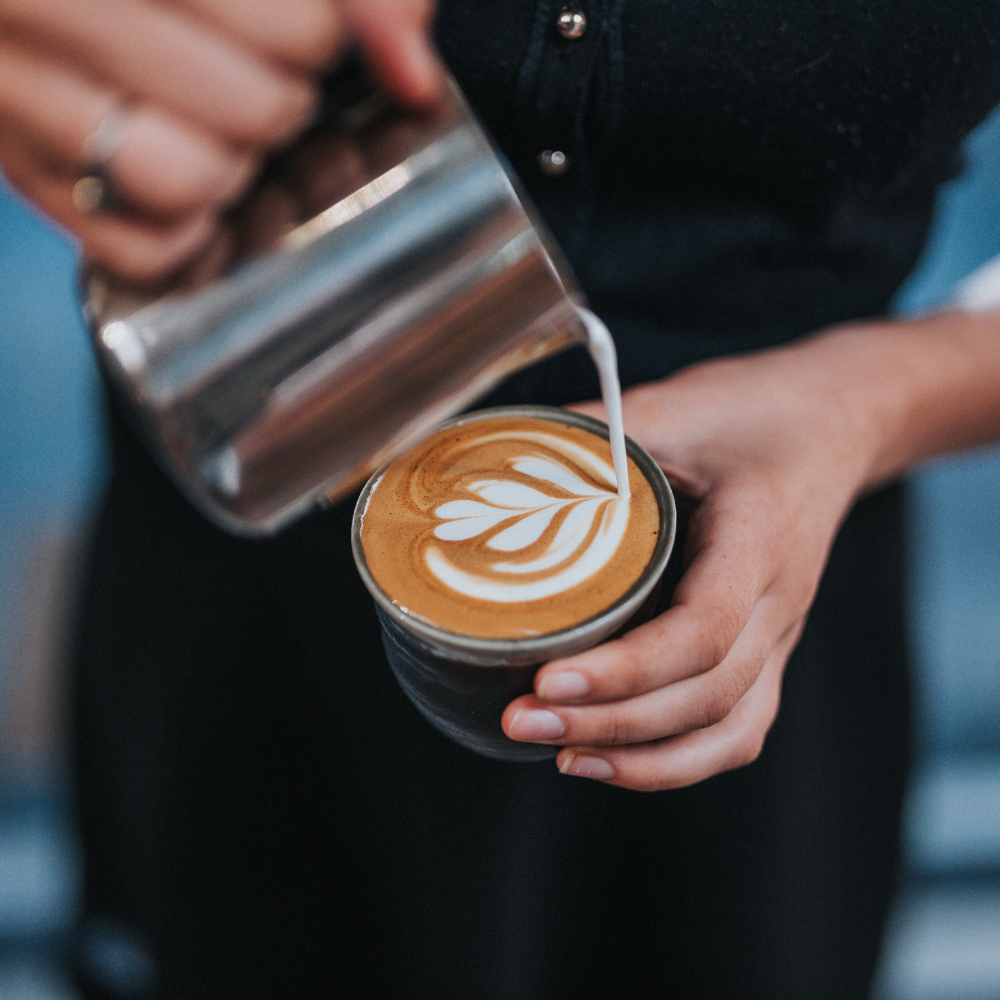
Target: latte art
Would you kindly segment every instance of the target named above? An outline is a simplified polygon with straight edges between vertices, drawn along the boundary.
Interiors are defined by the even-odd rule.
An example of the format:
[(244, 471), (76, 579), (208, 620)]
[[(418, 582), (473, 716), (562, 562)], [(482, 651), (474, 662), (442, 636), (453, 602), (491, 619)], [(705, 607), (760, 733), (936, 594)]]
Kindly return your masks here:
[(471, 574), (460, 567), (462, 548), (450, 557), (447, 548), (429, 545), (424, 554), (429, 569), (441, 582), (465, 596), (505, 603), (536, 600), (562, 593), (601, 571), (616, 553), (628, 525), (629, 499), (620, 500), (613, 488), (602, 489), (580, 477), (566, 452), (577, 452), (607, 483), (614, 473), (602, 462), (591, 460), (587, 452), (550, 434), (511, 434), (506, 440), (540, 445), (561, 456), (557, 459), (527, 452), (510, 459), (508, 476), (469, 483), (464, 489), (478, 498), (449, 500), (433, 512), (445, 521), (433, 530), (434, 537), (447, 541), (465, 541), (483, 534), (486, 548), (514, 557), (488, 565), (489, 573)]
[(555, 631), (583, 621), (608, 607), (639, 578), (655, 546), (660, 519), (651, 489), (635, 465), (628, 462), (632, 496), (620, 497), (608, 442), (580, 428), (538, 418), (506, 417), (476, 420), (440, 432), (389, 467), (369, 499), (362, 526), (362, 542), (369, 568), (383, 590), (405, 611), (449, 630), (471, 635), (517, 637)]

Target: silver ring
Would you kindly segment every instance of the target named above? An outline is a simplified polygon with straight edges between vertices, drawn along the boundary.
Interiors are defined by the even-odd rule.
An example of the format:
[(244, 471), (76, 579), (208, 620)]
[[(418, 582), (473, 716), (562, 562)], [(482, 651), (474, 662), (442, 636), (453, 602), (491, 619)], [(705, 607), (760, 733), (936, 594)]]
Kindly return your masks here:
[(121, 206), (122, 201), (114, 185), (104, 173), (92, 171), (78, 179), (72, 188), (71, 196), (74, 209), (83, 214), (94, 214), (98, 212), (113, 210)]
[(108, 172), (108, 162), (125, 141), (131, 124), (131, 110), (127, 102), (119, 100), (103, 117), (92, 133), (84, 140), (83, 147), (84, 168), (81, 177), (72, 188), (72, 202), (77, 211), (87, 214), (113, 210), (123, 203)]

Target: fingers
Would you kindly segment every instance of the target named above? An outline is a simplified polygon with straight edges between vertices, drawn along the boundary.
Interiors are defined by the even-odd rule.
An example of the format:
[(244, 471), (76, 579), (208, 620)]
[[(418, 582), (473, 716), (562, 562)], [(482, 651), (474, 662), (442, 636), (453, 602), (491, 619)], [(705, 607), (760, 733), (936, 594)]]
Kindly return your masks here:
[(316, 99), (314, 89), (305, 77), (280, 68), (183, 11), (140, 0), (104, 0), (96, 7), (91, 0), (2, 0), (0, 18), (28, 42), (45, 45), (116, 92), (163, 106), (177, 116), (233, 143), (259, 148), (281, 145), (308, 121)]
[[(201, 250), (220, 210), (245, 192), (266, 151), (283, 145), (309, 122), (317, 99), (316, 79), (353, 37), (361, 44), (383, 86), (410, 104), (428, 103), (443, 84), (443, 72), (428, 38), (433, 2), (425, 0), (225, 0), (49, 0), (0, 0), (0, 127), (5, 135), (0, 162), (19, 188), (80, 237), (87, 255), (125, 276), (148, 281), (183, 263), (183, 249)], [(130, 217), (90, 219), (72, 209), (72, 183), (98, 164)], [(88, 147), (114, 113), (122, 122), (107, 153), (96, 156)], [(288, 228), (286, 207), (271, 199), (261, 232)], [(327, 171), (322, 183), (335, 188), (356, 172), (356, 155), (339, 178)]]
[[(148, 213), (184, 215), (206, 207), (222, 205), (235, 198), (249, 182), (255, 167), (253, 158), (214, 141), (209, 135), (180, 121), (158, 107), (146, 105), (128, 108), (124, 113), (122, 139), (105, 166), (115, 184), (131, 205)], [(77, 176), (89, 167), (85, 150), (88, 139), (117, 104), (114, 93), (56, 64), (36, 56), (18, 46), (0, 42), (0, 120), (29, 140), (56, 165)]]
[(725, 719), (755, 682), (769, 657), (788, 629), (786, 606), (779, 598), (766, 596), (758, 602), (750, 619), (718, 666), (708, 672), (657, 687), (648, 693), (618, 701), (584, 705), (567, 705), (544, 702), (530, 695), (512, 702), (505, 711), (502, 722), (509, 737), (525, 741), (614, 746), (643, 743), (715, 725)]
[[(675, 593), (676, 604), (665, 614), (612, 643), (545, 666), (536, 677), (536, 692), (509, 704), (501, 720), (505, 733), (514, 740), (607, 748), (648, 745), (722, 725), (742, 702), (777, 650), (782, 664), (792, 646), (812, 597), (810, 568), (800, 575), (776, 572), (780, 561), (772, 550), (781, 551), (787, 543), (780, 524), (760, 487), (744, 489), (736, 486), (701, 505), (691, 529), (694, 559)], [(592, 767), (608, 772), (608, 760)], [(822, 560), (816, 559), (816, 577)]]
[(175, 4), (247, 44), (253, 50), (296, 67), (316, 71), (328, 67), (353, 34), (362, 45), (377, 77), (388, 92), (408, 102), (420, 105), (432, 102), (442, 83), (442, 68), (430, 42), (430, 27), (434, 4), (425, 0), (346, 0), (343, 17), (332, 0), (295, 0), (277, 5), (269, 0), (244, 0), (238, 5), (221, 0), (172, 0)]
[(345, 27), (333, 0), (282, 0), (281, 4), (270, 0), (241, 0), (237, 4), (227, 0), (170, 0), (172, 6), (183, 9), (261, 54), (300, 69), (319, 71), (329, 66), (343, 46)]
[[(672, 607), (663, 615), (615, 640), (573, 657), (548, 663), (536, 675), (535, 692), (543, 702), (597, 703), (629, 698), (708, 672), (722, 663), (745, 627), (760, 598), (773, 581), (775, 568), (766, 533), (760, 530), (757, 521), (765, 518), (764, 511), (751, 519), (750, 511), (762, 502), (756, 492), (734, 489), (726, 499), (703, 505), (690, 532), (693, 559), (676, 591)], [(772, 623), (772, 638), (779, 636), (802, 611), (791, 607), (787, 619)]]
[(430, 26), (434, 4), (425, 0), (346, 0), (344, 5), (349, 17), (351, 26), (377, 79), (387, 91), (408, 103), (420, 106), (430, 105), (440, 92), (444, 82), (443, 69), (430, 41)]
[(653, 791), (679, 788), (694, 784), (720, 773), (752, 763), (759, 756), (767, 733), (777, 714), (784, 666), (799, 637), (800, 629), (795, 628), (774, 648), (757, 680), (723, 720), (712, 726), (654, 742), (618, 748), (575, 746), (564, 748), (557, 757), (557, 765), (564, 774), (587, 777), (639, 791)]
[(163, 222), (110, 215), (85, 216), (76, 211), (72, 199), (72, 190), (75, 179), (56, 170), (20, 139), (0, 132), (0, 156), (8, 179), (47, 214), (79, 236), (87, 259), (105, 266), (126, 278), (140, 282), (152, 281), (179, 266), (207, 244), (213, 233), (215, 219), (211, 212), (203, 212), (175, 221)]

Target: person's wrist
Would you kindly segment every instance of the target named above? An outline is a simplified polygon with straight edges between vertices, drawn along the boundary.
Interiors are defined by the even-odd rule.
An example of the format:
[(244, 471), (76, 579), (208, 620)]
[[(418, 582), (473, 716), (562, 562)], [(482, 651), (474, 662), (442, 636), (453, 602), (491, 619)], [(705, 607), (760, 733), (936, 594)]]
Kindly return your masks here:
[(903, 473), (916, 464), (932, 456), (988, 442), (1000, 436), (1000, 313), (976, 314), (953, 310), (914, 320), (877, 323), (866, 331), (864, 354), (856, 359), (864, 376), (855, 380), (859, 399), (863, 399), (877, 431), (865, 484), (869, 488)]
[(853, 478), (857, 495), (872, 490), (902, 473), (927, 452), (927, 432), (933, 428), (934, 418), (927, 413), (939, 403), (942, 366), (948, 367), (947, 349), (929, 320), (900, 321), (886, 320), (833, 328), (799, 346), (809, 354), (814, 377), (802, 389), (833, 416), (833, 431), (841, 450), (841, 467)]

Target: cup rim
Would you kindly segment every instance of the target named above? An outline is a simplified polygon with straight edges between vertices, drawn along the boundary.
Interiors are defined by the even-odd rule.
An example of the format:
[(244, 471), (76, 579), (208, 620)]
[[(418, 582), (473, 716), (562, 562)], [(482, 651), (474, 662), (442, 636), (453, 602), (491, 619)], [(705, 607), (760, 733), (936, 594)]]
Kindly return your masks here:
[[(660, 509), (663, 526), (649, 561), (639, 578), (618, 600), (596, 615), (568, 628), (538, 636), (519, 638), (491, 638), (462, 635), (431, 624), (402, 611), (381, 589), (368, 568), (361, 542), (361, 526), (368, 499), (391, 462), (384, 465), (372, 475), (359, 495), (352, 518), (351, 543), (358, 572), (377, 605), (390, 620), (434, 649), (453, 658), (457, 655), (468, 663), (485, 666), (514, 666), (536, 663), (582, 651), (610, 636), (635, 613), (660, 579), (672, 551), (676, 535), (677, 517), (673, 493), (661, 469), (644, 448), (626, 436), (626, 450), (650, 484)], [(557, 407), (525, 404), (475, 410), (444, 422), (423, 438), (447, 428), (499, 417), (523, 416), (550, 420), (587, 430), (607, 440), (609, 436), (608, 426), (597, 419)]]

